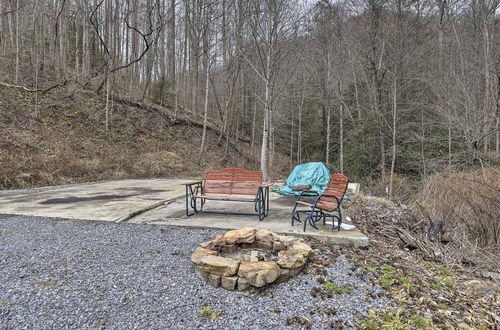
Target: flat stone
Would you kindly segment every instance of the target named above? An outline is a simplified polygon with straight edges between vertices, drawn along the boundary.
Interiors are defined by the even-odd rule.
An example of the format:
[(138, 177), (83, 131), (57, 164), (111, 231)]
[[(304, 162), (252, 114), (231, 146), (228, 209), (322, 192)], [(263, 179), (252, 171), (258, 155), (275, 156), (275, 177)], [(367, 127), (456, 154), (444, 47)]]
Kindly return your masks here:
[(298, 251), (291, 249), (293, 250), (284, 250), (279, 252), (278, 254), (278, 258), (277, 263), (280, 267), (285, 268), (297, 268), (301, 267), (305, 264), (305, 260), (306, 256), (302, 252), (297, 250)]
[(216, 288), (218, 288), (220, 286), (221, 280), (221, 276), (212, 274), (209, 274), (208, 277), (208, 283), (212, 286)]
[(225, 276), (221, 277), (221, 287), (228, 290), (235, 290), (237, 284), (238, 278), (237, 276), (232, 277), (228, 277)]
[(268, 230), (264, 229), (259, 229), (261, 230), (257, 230), (256, 235), (256, 241), (259, 242), (268, 242), (272, 243), (274, 240), (279, 239), (279, 236), (272, 232)]
[(215, 250), (215, 244), (213, 240), (209, 241), (198, 244), (199, 247), (210, 250)]
[(312, 248), (309, 245), (302, 242), (296, 241), (288, 248), (288, 250), (293, 251), (295, 252), (293, 253), (300, 253), (304, 255), (304, 257), (306, 257), (312, 252)]
[(239, 276), (237, 283), (237, 290), (242, 291), (248, 289), (249, 285), (249, 283), (247, 279), (240, 277)]
[(285, 268), (281, 268), (280, 270), (280, 274), (277, 280), (276, 279), (276, 283), (281, 283), (286, 282), (291, 278), (299, 274), (303, 267), (298, 268), (291, 269)]
[(259, 253), (257, 251), (253, 250), (251, 251), (250, 252), (250, 256), (249, 261), (255, 262), (259, 260), (258, 259)]
[(237, 248), (237, 246), (235, 245), (221, 245), (220, 247), (223, 253), (230, 254), (235, 252)]
[(260, 249), (267, 250), (272, 250), (273, 246), (273, 242), (271, 241), (256, 241), (256, 247)]
[(252, 249), (257, 248), (257, 242), (252, 242), (254, 243), (245, 243), (241, 244), (241, 248), (244, 249)]
[(225, 245), (225, 239), (223, 235), (216, 235), (213, 240), (214, 245), (216, 246), (220, 246)]
[(210, 255), (202, 258), (200, 264), (203, 270), (211, 274), (226, 276), (231, 276), (237, 274), (240, 263), (239, 261), (233, 259), (217, 256)]
[(279, 241), (274, 241), (273, 244), (273, 248), (271, 248), (275, 251), (281, 251), (286, 249), (286, 247), (283, 242)]
[(278, 277), (280, 273), (280, 268), (275, 262), (271, 261), (261, 261), (259, 262), (243, 262), (239, 268), (238, 275), (247, 279), (250, 285), (257, 287), (262, 287), (266, 285), (275, 281)]
[(291, 246), (294, 243), (298, 241), (298, 239), (294, 237), (289, 236), (285, 236), (281, 235), (280, 237), (279, 235), (279, 241), (281, 242), (287, 247)]
[(226, 243), (226, 244), (247, 243), (253, 243), (255, 240), (256, 233), (257, 229), (250, 227), (246, 227), (241, 229), (235, 230), (231, 230), (225, 233), (224, 235)]
[(205, 272), (200, 266), (196, 265), (194, 267), (195, 274), (196, 273), (199, 278), (205, 281), (208, 281), (209, 273)]
[(193, 254), (191, 256), (191, 260), (193, 263), (198, 265), (201, 264), (201, 260), (206, 256), (212, 255), (213, 256), (217, 255), (217, 252), (212, 250), (207, 249), (200, 246), (197, 246)]

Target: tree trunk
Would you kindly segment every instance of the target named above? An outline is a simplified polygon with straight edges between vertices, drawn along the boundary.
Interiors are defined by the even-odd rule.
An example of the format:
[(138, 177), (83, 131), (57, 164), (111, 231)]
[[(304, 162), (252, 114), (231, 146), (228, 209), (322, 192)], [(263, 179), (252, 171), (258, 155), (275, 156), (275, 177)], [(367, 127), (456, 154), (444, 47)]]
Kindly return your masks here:
[(208, 60), (207, 59), (206, 69), (205, 90), (204, 110), (203, 115), (203, 130), (201, 144), (200, 143), (199, 159), (200, 163), (202, 162), (204, 149), (205, 144), (207, 127), (208, 116), (208, 112), (209, 80), (209, 74), (210, 74), (209, 70), (210, 66), (208, 62), (210, 61)]

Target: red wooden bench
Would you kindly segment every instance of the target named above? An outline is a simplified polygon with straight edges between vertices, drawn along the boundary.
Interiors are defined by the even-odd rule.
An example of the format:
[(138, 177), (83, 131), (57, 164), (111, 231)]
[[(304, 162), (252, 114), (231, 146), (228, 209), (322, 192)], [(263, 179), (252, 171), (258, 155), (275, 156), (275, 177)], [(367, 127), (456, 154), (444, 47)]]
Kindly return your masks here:
[[(203, 211), (203, 207), (207, 200), (216, 200), (246, 202), (253, 202), (255, 205), (255, 210), (261, 221), (267, 215), (269, 208), (269, 188), (273, 183), (262, 183), (262, 172), (258, 171), (248, 171), (243, 169), (230, 168), (219, 170), (206, 170), (204, 180), (193, 181), (185, 183), (186, 191), (186, 215), (190, 216), (194, 214), (208, 211)], [(246, 213), (230, 213), (232, 214), (249, 215)], [(223, 213), (221, 212), (209, 212), (212, 213)]]
[[(347, 189), (349, 180), (346, 176), (336, 173), (329, 178), (329, 182), (324, 192), (321, 195), (314, 191), (303, 191), (296, 202), (292, 214), (292, 226), (295, 221), (301, 222), (300, 217), (300, 213), (303, 213), (307, 215), (303, 223), (305, 232), (308, 223), (314, 228), (319, 229), (315, 223), (323, 219), (323, 224), (325, 224), (327, 218), (332, 218), (332, 228), (340, 230), (342, 222), (341, 204)], [(300, 200), (302, 196), (311, 194), (312, 193), (318, 195), (313, 202), (307, 202)], [(338, 225), (335, 227), (334, 219), (338, 219)], [(300, 209), (300, 207), (305, 208), (306, 209)]]

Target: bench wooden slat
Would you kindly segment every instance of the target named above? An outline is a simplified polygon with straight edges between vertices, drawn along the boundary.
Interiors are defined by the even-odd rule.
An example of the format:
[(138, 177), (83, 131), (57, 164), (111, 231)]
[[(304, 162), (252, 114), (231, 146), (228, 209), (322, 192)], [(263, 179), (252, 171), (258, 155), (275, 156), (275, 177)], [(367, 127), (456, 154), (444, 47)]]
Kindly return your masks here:
[(193, 198), (201, 198), (211, 200), (219, 200), (238, 201), (255, 201), (256, 197), (256, 196), (243, 195), (225, 194), (203, 194), (199, 195), (193, 196)]

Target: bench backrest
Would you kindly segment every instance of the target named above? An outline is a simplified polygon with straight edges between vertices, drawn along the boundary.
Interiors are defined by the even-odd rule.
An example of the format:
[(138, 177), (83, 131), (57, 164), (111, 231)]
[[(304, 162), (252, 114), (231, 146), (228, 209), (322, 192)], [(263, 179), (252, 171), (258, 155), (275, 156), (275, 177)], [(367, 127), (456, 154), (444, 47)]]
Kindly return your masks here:
[(242, 195), (250, 195), (255, 196), (259, 187), (262, 183), (262, 172), (258, 171), (250, 171), (242, 169), (232, 168), (217, 170), (206, 170), (203, 187), (203, 193), (208, 194)]
[[(341, 203), (346, 192), (349, 180), (344, 174), (336, 173), (330, 176), (328, 185), (323, 194), (332, 195), (336, 196)], [(337, 206), (337, 202), (335, 198), (322, 195), (320, 199), (321, 203), (333, 206)]]

